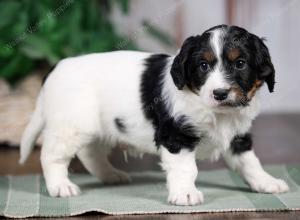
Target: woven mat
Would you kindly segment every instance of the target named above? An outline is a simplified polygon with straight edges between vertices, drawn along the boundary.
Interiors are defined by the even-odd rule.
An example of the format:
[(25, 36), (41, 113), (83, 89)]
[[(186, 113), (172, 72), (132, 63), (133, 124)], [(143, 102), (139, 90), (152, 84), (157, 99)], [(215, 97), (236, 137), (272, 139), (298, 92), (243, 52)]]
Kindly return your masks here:
[(74, 175), (70, 177), (75, 183), (79, 184), (83, 192), (80, 196), (71, 198), (52, 198), (48, 196), (45, 185), (44, 179), (40, 176), (35, 175), (27, 176), (12, 176), (0, 177), (0, 216), (13, 217), (29, 217), (33, 216), (50, 217), (73, 216), (91, 211), (95, 211), (112, 215), (131, 214), (178, 213), (213, 212), (240, 211), (269, 211), (300, 210), (300, 166), (267, 166), (266, 169), (273, 175), (286, 180), (290, 187), (291, 192), (277, 195), (252, 193), (249, 189), (235, 173), (227, 170), (218, 170), (198, 173), (197, 187), (204, 193), (205, 201), (202, 205), (186, 207), (169, 205), (166, 201), (167, 193), (164, 174), (159, 172), (154, 172), (132, 173), (133, 183), (128, 185), (110, 186), (105, 186), (98, 183), (95, 178), (89, 175)]

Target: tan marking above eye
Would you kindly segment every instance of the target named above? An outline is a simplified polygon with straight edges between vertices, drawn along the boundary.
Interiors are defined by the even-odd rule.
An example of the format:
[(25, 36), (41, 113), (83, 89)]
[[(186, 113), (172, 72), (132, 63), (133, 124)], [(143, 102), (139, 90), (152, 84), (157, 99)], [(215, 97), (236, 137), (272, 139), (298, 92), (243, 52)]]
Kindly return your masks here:
[(232, 48), (234, 49), (230, 49), (228, 53), (228, 55), (227, 55), (229, 60), (233, 61), (239, 57), (240, 55), (240, 50), (236, 48)]
[(202, 56), (205, 60), (209, 62), (213, 62), (215, 60), (215, 56), (213, 52), (211, 51), (207, 51), (203, 53)]

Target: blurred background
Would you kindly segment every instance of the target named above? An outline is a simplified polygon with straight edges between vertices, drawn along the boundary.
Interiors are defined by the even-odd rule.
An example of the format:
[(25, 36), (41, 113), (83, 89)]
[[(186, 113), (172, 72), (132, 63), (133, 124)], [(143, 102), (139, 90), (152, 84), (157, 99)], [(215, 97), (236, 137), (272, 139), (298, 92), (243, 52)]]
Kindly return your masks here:
[[(300, 81), (300, 61), (299, 57), (300, 45), (300, 1), (296, 0), (206, 0), (88, 0), (0, 0), (0, 144), (1, 148), (0, 157), (0, 173), (21, 173), (26, 169), (31, 172), (40, 172), (38, 158), (39, 153), (38, 149), (31, 158), (32, 162), (21, 168), (16, 164), (18, 155), (14, 147), (18, 147), (23, 130), (33, 110), (36, 97), (40, 88), (42, 79), (59, 60), (66, 57), (79, 55), (87, 53), (120, 50), (141, 50), (162, 53), (175, 53), (185, 39), (190, 36), (200, 34), (207, 29), (218, 24), (227, 24), (240, 26), (259, 36), (267, 39), (266, 43), (269, 48), (276, 71), (276, 80), (275, 93), (269, 94), (264, 87), (261, 92), (262, 100), (262, 114), (256, 121), (253, 128), (255, 148), (264, 163), (300, 163), (300, 157), (300, 99), (300, 92), (298, 88)], [(133, 159), (126, 163), (120, 150), (111, 159), (119, 166), (126, 169), (137, 168), (157, 168), (157, 158), (146, 155), (141, 159)], [(223, 166), (222, 161), (214, 165), (205, 162), (201, 162), (204, 167), (211, 168)], [(6, 166), (5, 170), (1, 171), (1, 167)]]

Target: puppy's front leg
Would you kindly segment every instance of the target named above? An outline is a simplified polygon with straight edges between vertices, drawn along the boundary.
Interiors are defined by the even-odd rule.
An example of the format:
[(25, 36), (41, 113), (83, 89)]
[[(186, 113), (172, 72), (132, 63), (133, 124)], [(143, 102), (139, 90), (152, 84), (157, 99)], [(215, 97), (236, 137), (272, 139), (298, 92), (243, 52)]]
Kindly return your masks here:
[(166, 171), (167, 177), (167, 186), (169, 194), (167, 201), (175, 205), (194, 205), (198, 204), (203, 203), (203, 196), (202, 192), (197, 189), (195, 185), (195, 182), (198, 172), (195, 159), (195, 150), (191, 151), (189, 150), (183, 149), (178, 153), (170, 153), (166, 148), (162, 147), (161, 155), (162, 163), (162, 168)]
[(237, 171), (244, 179), (249, 185), (253, 191), (265, 193), (279, 193), (288, 192), (289, 188), (285, 181), (275, 178), (266, 172), (263, 168), (259, 160), (255, 154), (252, 149), (252, 140), (250, 134), (241, 135), (237, 136), (232, 140), (230, 150), (224, 154), (224, 159), (232, 169)]

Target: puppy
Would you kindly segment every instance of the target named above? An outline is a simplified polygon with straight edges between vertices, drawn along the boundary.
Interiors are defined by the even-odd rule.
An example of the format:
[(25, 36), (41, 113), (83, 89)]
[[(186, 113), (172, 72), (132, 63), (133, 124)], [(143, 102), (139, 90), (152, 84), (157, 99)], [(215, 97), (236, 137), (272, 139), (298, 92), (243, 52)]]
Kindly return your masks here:
[(80, 193), (79, 187), (68, 178), (68, 165), (76, 154), (87, 170), (104, 183), (126, 183), (131, 180), (127, 174), (113, 167), (107, 159), (110, 149), (120, 143), (128, 144), (140, 152), (155, 153), (161, 155), (162, 167), (166, 172), (169, 203), (177, 205), (195, 205), (203, 202), (203, 194), (195, 187), (195, 180), (198, 172), (195, 160), (209, 158), (215, 160), (222, 156), (231, 168), (237, 171), (253, 191), (265, 193), (281, 193), (289, 190), (288, 186), (283, 180), (277, 179), (265, 172), (252, 149), (252, 141), (249, 131), (253, 119), (258, 115), (259, 103), (256, 93), (266, 82), (269, 91), (273, 92), (275, 80), (274, 69), (267, 47), (260, 38), (239, 27), (220, 25), (207, 30), (203, 34), (187, 38), (176, 56), (161, 54), (153, 54), (141, 52), (123, 51), (91, 54), (62, 60), (47, 78), (38, 97), (35, 111), (21, 141), (21, 155), (20, 162), (24, 163), (30, 153), (39, 134), (43, 131), (44, 139), (41, 154), (41, 162), (48, 191), (51, 196), (60, 197), (76, 196)]

